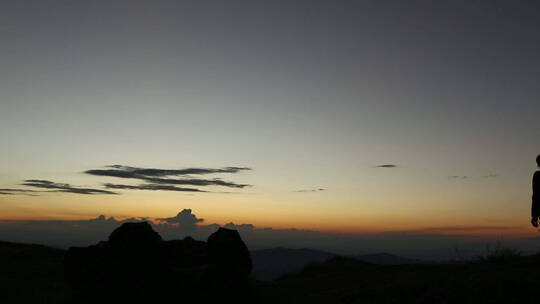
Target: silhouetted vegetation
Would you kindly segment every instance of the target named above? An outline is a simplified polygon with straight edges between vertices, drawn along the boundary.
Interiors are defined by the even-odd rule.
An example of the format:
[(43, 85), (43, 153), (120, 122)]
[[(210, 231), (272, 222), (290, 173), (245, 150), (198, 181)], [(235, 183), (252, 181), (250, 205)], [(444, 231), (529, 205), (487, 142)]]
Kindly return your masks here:
[(517, 249), (509, 247), (505, 247), (501, 242), (498, 242), (493, 245), (486, 245), (486, 249), (484, 254), (478, 256), (478, 261), (483, 262), (492, 262), (501, 263), (514, 261), (518, 259), (523, 255), (521, 251)]

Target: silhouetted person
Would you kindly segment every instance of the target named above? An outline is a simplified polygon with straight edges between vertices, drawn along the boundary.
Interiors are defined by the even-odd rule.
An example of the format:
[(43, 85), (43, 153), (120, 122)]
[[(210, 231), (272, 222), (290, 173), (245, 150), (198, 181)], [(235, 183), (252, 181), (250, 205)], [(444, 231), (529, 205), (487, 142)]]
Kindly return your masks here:
[[(540, 215), (540, 171), (536, 171), (533, 176), (532, 189), (533, 187), (532, 203), (531, 214), (532, 218), (531, 219), (531, 223), (534, 227), (538, 227), (538, 222)], [(540, 155), (538, 155), (536, 159), (537, 165), (540, 169)]]

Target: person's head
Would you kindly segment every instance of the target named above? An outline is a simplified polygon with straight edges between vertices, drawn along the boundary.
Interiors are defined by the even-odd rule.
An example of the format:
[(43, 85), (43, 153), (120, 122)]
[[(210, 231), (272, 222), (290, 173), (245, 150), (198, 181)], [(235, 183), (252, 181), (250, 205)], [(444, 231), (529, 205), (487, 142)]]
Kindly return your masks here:
[(536, 158), (536, 162), (538, 167), (540, 167), (540, 156), (539, 154)]

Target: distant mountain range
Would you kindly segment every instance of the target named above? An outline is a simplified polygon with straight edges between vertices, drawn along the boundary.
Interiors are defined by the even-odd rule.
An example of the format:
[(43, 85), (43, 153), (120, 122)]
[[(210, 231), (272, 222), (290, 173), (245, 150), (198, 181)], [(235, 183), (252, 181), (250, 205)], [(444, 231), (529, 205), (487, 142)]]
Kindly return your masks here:
[(415, 259), (411, 259), (387, 253), (378, 253), (374, 254), (367, 254), (365, 255), (349, 256), (357, 259), (361, 261), (375, 264), (388, 265), (392, 265), (415, 264), (426, 264), (434, 262)]
[[(314, 262), (323, 262), (338, 255), (333, 253), (310, 249), (293, 249), (281, 247), (251, 251), (251, 255), (253, 262), (253, 269), (252, 273), (255, 278), (261, 280), (273, 280), (284, 274), (300, 270), (307, 265)], [(365, 262), (375, 264), (390, 265), (413, 264), (425, 264), (431, 262), (407, 258), (387, 253), (375, 253), (377, 254), (358, 255), (349, 257)]]
[(256, 279), (263, 280), (272, 280), (286, 273), (300, 269), (313, 262), (322, 262), (336, 256), (336, 254), (322, 251), (307, 249), (292, 249), (280, 247), (275, 248), (250, 251), (253, 264), (252, 274)]

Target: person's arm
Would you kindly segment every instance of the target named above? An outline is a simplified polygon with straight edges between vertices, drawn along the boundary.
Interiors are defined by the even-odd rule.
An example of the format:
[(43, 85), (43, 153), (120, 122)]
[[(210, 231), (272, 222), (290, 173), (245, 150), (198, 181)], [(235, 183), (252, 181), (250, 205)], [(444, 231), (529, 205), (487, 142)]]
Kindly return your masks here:
[(540, 214), (540, 171), (537, 171), (533, 176), (532, 188), (533, 192), (532, 198), (531, 215), (531, 223), (534, 227), (538, 227), (538, 221)]
[(533, 191), (533, 200), (540, 200), (540, 171), (536, 171), (534, 175), (533, 176), (533, 181), (532, 185)]

